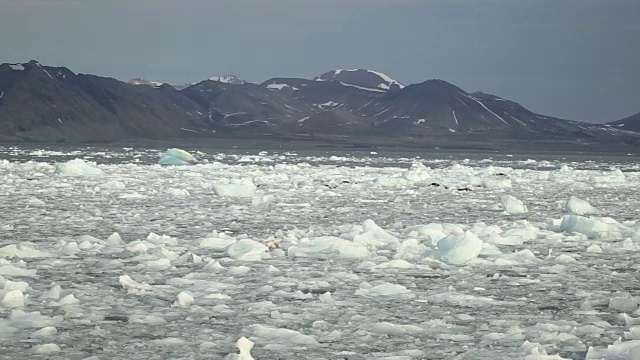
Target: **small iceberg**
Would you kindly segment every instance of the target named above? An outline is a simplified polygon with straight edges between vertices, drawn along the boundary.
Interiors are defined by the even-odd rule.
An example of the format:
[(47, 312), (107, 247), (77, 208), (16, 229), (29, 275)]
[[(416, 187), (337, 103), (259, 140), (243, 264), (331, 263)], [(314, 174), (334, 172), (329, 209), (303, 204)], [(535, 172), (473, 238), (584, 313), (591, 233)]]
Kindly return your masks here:
[(597, 214), (599, 211), (588, 202), (584, 200), (578, 198), (572, 195), (565, 203), (564, 207), (564, 211), (569, 214), (582, 215)]
[(441, 260), (449, 264), (456, 265), (461, 265), (475, 259), (480, 253), (483, 246), (483, 242), (475, 234), (468, 230), (462, 235), (450, 235), (440, 240), (437, 245), (438, 249), (437, 252)]
[(185, 165), (194, 164), (198, 162), (196, 158), (191, 154), (184, 150), (176, 148), (171, 148), (164, 152), (161, 156), (157, 164), (164, 165)]
[(511, 195), (504, 195), (501, 199), (504, 210), (507, 214), (520, 214), (527, 213), (528, 209), (522, 201)]

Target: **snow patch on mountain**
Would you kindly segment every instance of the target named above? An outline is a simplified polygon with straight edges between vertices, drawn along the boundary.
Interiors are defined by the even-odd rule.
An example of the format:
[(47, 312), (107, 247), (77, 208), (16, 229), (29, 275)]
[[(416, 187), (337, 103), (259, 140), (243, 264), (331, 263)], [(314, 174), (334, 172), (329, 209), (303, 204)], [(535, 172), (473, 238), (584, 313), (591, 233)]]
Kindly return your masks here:
[[(378, 89), (374, 88), (370, 88), (356, 85), (352, 84), (344, 83), (345, 82), (340, 82), (340, 84), (344, 86), (351, 87), (363, 90), (377, 92), (385, 92), (385, 90)], [(323, 81), (325, 80), (321, 80), (319, 81)]]
[(371, 70), (367, 70), (368, 72), (376, 75), (383, 79), (386, 83), (381, 83), (378, 87), (385, 89), (389, 89), (391, 85), (396, 85), (401, 89), (405, 87), (406, 86), (388, 76), (387, 75), (380, 72), (375, 71)]
[(285, 84), (272, 83), (272, 84), (267, 85), (267, 88), (274, 90), (281, 90), (284, 88), (290, 87), (289, 85)]
[(403, 84), (380, 72), (366, 69), (339, 69), (335, 70), (332, 70), (314, 78), (315, 81), (335, 81), (368, 89), (374, 89), (384, 91), (395, 90), (399, 90), (405, 87)]
[(128, 83), (134, 85), (143, 85), (155, 87), (159, 87), (164, 84), (163, 82), (151, 81), (142, 77), (138, 78), (137, 78), (129, 80)]
[(9, 64), (10, 68), (15, 71), (24, 71), (25, 69), (24, 65), (20, 64)]
[(244, 81), (246, 80), (241, 79), (234, 75), (225, 75), (221, 76), (213, 76), (207, 79), (210, 80), (215, 81), (223, 83), (239, 85), (242, 85), (248, 82)]

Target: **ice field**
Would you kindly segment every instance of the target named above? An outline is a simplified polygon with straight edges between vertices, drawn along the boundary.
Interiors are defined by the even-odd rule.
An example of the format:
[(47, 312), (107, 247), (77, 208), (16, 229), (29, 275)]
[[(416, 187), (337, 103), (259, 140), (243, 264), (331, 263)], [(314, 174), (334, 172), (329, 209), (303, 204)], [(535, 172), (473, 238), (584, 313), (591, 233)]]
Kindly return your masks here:
[(307, 153), (280, 151), (258, 152), (148, 149), (39, 149), (0, 146), (0, 359), (343, 359), (356, 360), (467, 359), (640, 359), (640, 161), (635, 157), (530, 157), (484, 154), (468, 158), (448, 154)]

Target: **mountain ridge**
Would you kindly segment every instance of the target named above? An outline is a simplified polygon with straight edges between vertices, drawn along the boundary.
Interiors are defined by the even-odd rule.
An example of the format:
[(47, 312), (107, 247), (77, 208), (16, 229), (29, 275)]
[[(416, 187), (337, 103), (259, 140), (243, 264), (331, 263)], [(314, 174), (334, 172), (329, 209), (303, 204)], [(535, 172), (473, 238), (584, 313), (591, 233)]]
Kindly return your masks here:
[(631, 147), (638, 146), (640, 134), (608, 124), (599, 125), (566, 120), (537, 114), (514, 102), (498, 96), (479, 92), (471, 93), (443, 80), (429, 80), (406, 86), (381, 73), (362, 69), (329, 71), (313, 79), (271, 78), (259, 84), (233, 81), (231, 77), (207, 79), (179, 90), (169, 84), (156, 82), (129, 84), (111, 78), (75, 73), (64, 67), (47, 67), (34, 61), (24, 64), (0, 64), (0, 139), (19, 141), (112, 141), (120, 139), (173, 139), (237, 137), (261, 138), (270, 137), (282, 138), (341, 139), (341, 144), (349, 141), (362, 143), (393, 142), (399, 145), (410, 142), (427, 146), (436, 142), (461, 143), (474, 139), (488, 144), (513, 143), (519, 140), (563, 142), (583, 148), (613, 144)]

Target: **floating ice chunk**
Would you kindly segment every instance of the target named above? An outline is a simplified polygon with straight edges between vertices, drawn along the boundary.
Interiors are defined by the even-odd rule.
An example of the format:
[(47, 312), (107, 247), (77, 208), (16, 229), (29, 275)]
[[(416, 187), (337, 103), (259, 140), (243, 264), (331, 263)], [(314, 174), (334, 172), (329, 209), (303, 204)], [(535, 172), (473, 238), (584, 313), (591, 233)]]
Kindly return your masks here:
[(164, 338), (152, 340), (151, 339), (150, 343), (155, 345), (172, 346), (179, 346), (187, 344), (187, 341), (178, 338), (172, 337), (166, 337), (168, 338)]
[(53, 256), (49, 253), (38, 250), (25, 245), (8, 245), (0, 248), (0, 257), (5, 257), (10, 258), (14, 257), (23, 258), (42, 258), (49, 257)]
[(175, 260), (175, 264), (179, 265), (192, 263), (193, 264), (198, 264), (202, 262), (204, 260), (199, 255), (191, 253), (192, 252), (187, 252), (179, 257), (179, 258)]
[(146, 253), (149, 249), (149, 248), (145, 242), (141, 241), (134, 241), (130, 243), (125, 247), (127, 251), (128, 251), (135, 254), (141, 254)]
[(23, 277), (32, 277), (36, 276), (37, 270), (34, 269), (30, 270), (20, 267), (14, 265), (10, 263), (8, 264), (3, 264), (0, 262), (0, 275), (10, 276)]
[(626, 183), (626, 178), (623, 172), (619, 169), (616, 169), (610, 172), (603, 172), (599, 174), (590, 177), (590, 182), (593, 183), (602, 185)]
[(182, 291), (177, 295), (177, 299), (173, 304), (173, 306), (186, 307), (188, 307), (192, 305), (195, 301), (193, 295), (192, 295), (188, 292)]
[(225, 252), (226, 255), (235, 260), (242, 261), (261, 261), (268, 251), (268, 247), (261, 243), (250, 239), (241, 239), (236, 242), (226, 247)]
[(107, 246), (114, 247), (120, 247), (125, 245), (125, 242), (117, 232), (114, 232), (113, 234), (108, 237), (105, 243)]
[(633, 340), (624, 342), (618, 341), (606, 348), (599, 348), (589, 347), (586, 355), (585, 360), (636, 360), (640, 359), (640, 340)]
[(397, 336), (415, 336), (424, 333), (424, 329), (418, 326), (412, 325), (406, 325), (394, 324), (387, 322), (380, 322), (373, 325), (370, 330), (372, 332), (378, 334)]
[(529, 212), (527, 208), (522, 201), (511, 195), (504, 195), (501, 199), (505, 212), (509, 214), (520, 214)]
[(591, 218), (578, 215), (565, 215), (562, 219), (559, 230), (561, 232), (575, 232), (584, 234), (590, 237), (597, 237), (609, 233), (624, 233), (631, 230), (625, 226), (618, 223), (614, 220), (610, 218)]
[(423, 164), (419, 163), (413, 163), (411, 168), (402, 173), (400, 176), (390, 177), (379, 177), (374, 180), (374, 183), (381, 186), (398, 187), (403, 186), (407, 186), (421, 182), (427, 180), (430, 176), (427, 169)]
[(3, 290), (6, 291), (19, 290), (23, 292), (23, 293), (27, 291), (29, 289), (29, 285), (27, 282), (21, 281), (16, 281), (6, 280), (3, 285)]
[(125, 289), (130, 293), (139, 294), (153, 289), (152, 286), (144, 283), (140, 283), (133, 280), (130, 276), (126, 275), (119, 276), (119, 282), (123, 287)]
[(567, 254), (562, 254), (558, 256), (554, 259), (557, 262), (568, 264), (576, 263), (577, 261), (576, 259), (571, 256)]
[(171, 268), (172, 264), (171, 265), (171, 260), (164, 258), (160, 258), (162, 259), (151, 260), (146, 262), (145, 265), (151, 268), (166, 269)]
[(384, 230), (377, 225), (372, 219), (367, 219), (363, 224), (364, 233), (360, 234), (354, 236), (353, 241), (355, 243), (363, 244), (369, 246), (384, 247), (394, 249), (396, 249), (400, 244), (399, 240), (394, 236), (389, 234)]
[(154, 315), (144, 315), (146, 316), (138, 315), (134, 315), (129, 318), (128, 322), (131, 323), (138, 323), (154, 325), (162, 325), (167, 324), (167, 321), (161, 317)]
[(190, 194), (186, 189), (170, 188), (168, 188), (167, 191), (168, 194), (174, 196), (178, 197), (185, 196), (189, 196)]
[(251, 268), (244, 266), (238, 266), (230, 269), (229, 270), (229, 274), (231, 275), (240, 276), (245, 275), (251, 271)]
[(47, 204), (42, 200), (34, 197), (27, 199), (27, 204), (32, 205), (43, 205)]
[(86, 162), (81, 159), (75, 159), (63, 163), (59, 163), (55, 165), (55, 173), (60, 175), (67, 176), (92, 176), (103, 175), (103, 171), (99, 168), (97, 166), (95, 162)]
[(615, 297), (610, 299), (608, 307), (613, 310), (619, 311), (623, 313), (631, 313), (635, 311), (639, 306), (638, 302), (633, 299), (625, 297)]
[(18, 309), (14, 309), (10, 313), (8, 318), (14, 326), (21, 328), (40, 328), (55, 325), (56, 321), (60, 321), (60, 317), (55, 317), (53, 318), (42, 315), (39, 311), (33, 312), (25, 312)]
[(596, 244), (591, 244), (586, 250), (586, 252), (591, 253), (603, 253), (603, 251), (602, 247)]
[(55, 327), (51, 326), (47, 326), (33, 332), (30, 336), (32, 338), (37, 338), (41, 337), (45, 338), (50, 337), (57, 334), (57, 330)]
[(447, 263), (455, 265), (461, 265), (477, 257), (480, 253), (482, 249), (483, 243), (477, 236), (470, 231), (467, 230), (463, 236), (453, 235), (448, 236), (438, 242), (438, 249), (436, 253), (441, 260)]
[(428, 250), (427, 246), (421, 243), (416, 239), (407, 239), (402, 242), (396, 249), (396, 253), (393, 257), (394, 259), (403, 260), (410, 260), (417, 261), (422, 259), (422, 253)]
[(538, 263), (542, 261), (535, 256), (532, 251), (528, 249), (517, 251), (512, 253), (500, 254), (495, 257), (494, 264), (504, 266), (504, 265), (511, 266), (509, 265), (528, 264), (533, 264)]
[(126, 187), (124, 183), (120, 181), (119, 181), (111, 180), (113, 181), (109, 181), (101, 185), (101, 188), (115, 190), (124, 190)]
[(630, 331), (626, 331), (623, 333), (626, 340), (640, 340), (640, 327), (633, 327), (628, 330)]
[(236, 345), (239, 350), (240, 354), (239, 355), (238, 360), (254, 360), (250, 352), (254, 345), (254, 342), (244, 337), (242, 337), (237, 341)]
[(548, 355), (545, 349), (542, 345), (535, 343), (530, 343), (529, 341), (525, 341), (518, 349), (524, 356), (518, 359), (527, 360), (564, 360), (566, 359), (557, 355)]
[(384, 282), (380, 284), (369, 288), (367, 287), (362, 287), (354, 293), (357, 295), (371, 297), (386, 296), (400, 296), (405, 297), (407, 296), (412, 297), (413, 295), (407, 288), (401, 285)]
[[(438, 242), (440, 240), (447, 236), (443, 224), (437, 223), (429, 223), (431, 224), (411, 226), (404, 230), (404, 234), (409, 236), (420, 237), (428, 238), (428, 243), (435, 246)], [(461, 233), (463, 231), (460, 229)]]
[(166, 152), (162, 154), (157, 164), (164, 165), (184, 165), (193, 164), (197, 163), (197, 159), (191, 154), (184, 150), (176, 148), (169, 148)]
[(501, 304), (509, 304), (509, 302), (503, 301), (499, 301), (489, 297), (471, 295), (454, 292), (448, 292), (444, 293), (436, 294), (428, 296), (426, 300), (435, 303), (445, 303), (474, 308), (479, 307), (493, 307), (498, 306)]
[(324, 303), (333, 303), (334, 301), (331, 295), (331, 292), (326, 292), (324, 293), (319, 295), (319, 300)]
[(21, 307), (25, 306), (26, 297), (21, 290), (17, 289), (16, 290), (12, 290), (5, 293), (0, 303), (0, 307), (1, 306), (8, 308), (12, 308)]
[(55, 306), (72, 305), (76, 304), (80, 302), (73, 294), (69, 294), (61, 299), (59, 301), (50, 303), (51, 306)]
[(286, 348), (290, 346), (311, 346), (315, 347), (320, 345), (314, 337), (310, 335), (306, 335), (294, 330), (265, 326), (258, 324), (247, 326), (247, 329), (253, 333), (256, 338), (265, 340), (265, 341), (273, 344), (277, 344), (283, 348)]
[(265, 195), (263, 196), (257, 196), (253, 198), (251, 204), (254, 208), (265, 211), (269, 210), (273, 208), (273, 202), (275, 198), (274, 195)]
[(44, 298), (48, 298), (56, 300), (60, 299), (60, 293), (62, 289), (61, 289), (60, 285), (56, 285), (58, 284), (52, 286), (49, 290), (46, 291), (39, 297)]
[(352, 241), (345, 240), (337, 237), (326, 236), (314, 238), (308, 241), (299, 243), (299, 244), (288, 247), (288, 255), (292, 257), (327, 257), (360, 258), (367, 258), (371, 256), (370, 252), (365, 245), (359, 244)]
[(215, 249), (222, 250), (229, 246), (229, 245), (233, 244), (237, 241), (236, 240), (232, 238), (204, 238), (206, 239), (202, 239), (199, 245), (200, 248), (211, 249)]
[(512, 182), (510, 179), (500, 178), (486, 178), (488, 179), (483, 179), (481, 183), (482, 186), (488, 189), (494, 189), (511, 188), (512, 186)]
[(46, 344), (41, 344), (34, 347), (33, 350), (36, 354), (49, 354), (61, 351), (60, 347), (56, 344), (50, 343)]
[(213, 190), (217, 196), (234, 197), (246, 198), (247, 197), (255, 197), (256, 186), (250, 181), (245, 181), (242, 183), (230, 183), (226, 184), (222, 183), (214, 184), (213, 186)]
[(203, 297), (207, 299), (222, 300), (228, 300), (232, 299), (230, 296), (222, 293), (212, 293), (214, 294), (210, 294)]
[(589, 202), (580, 199), (572, 195), (564, 204), (564, 211), (571, 214), (582, 215), (595, 214), (599, 211), (597, 209), (589, 204)]
[(218, 262), (214, 260), (210, 260), (205, 266), (204, 268), (207, 270), (217, 270), (225, 268)]
[(413, 163), (409, 170), (405, 171), (402, 176), (406, 179), (411, 182), (419, 182), (424, 181), (430, 177), (428, 170), (430, 170), (421, 163)]
[(124, 199), (143, 199), (147, 197), (137, 192), (130, 192), (132, 193), (123, 194), (119, 196), (119, 198)]
[(407, 269), (416, 267), (416, 265), (412, 264), (405, 260), (400, 259), (396, 259), (394, 260), (390, 260), (390, 261), (379, 264), (373, 267), (375, 269), (387, 269), (391, 268), (400, 269)]

